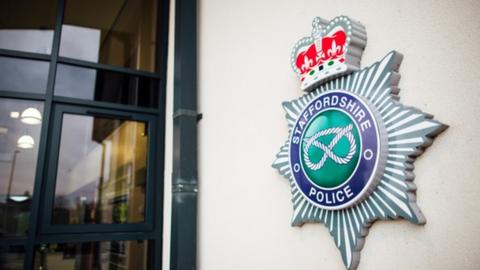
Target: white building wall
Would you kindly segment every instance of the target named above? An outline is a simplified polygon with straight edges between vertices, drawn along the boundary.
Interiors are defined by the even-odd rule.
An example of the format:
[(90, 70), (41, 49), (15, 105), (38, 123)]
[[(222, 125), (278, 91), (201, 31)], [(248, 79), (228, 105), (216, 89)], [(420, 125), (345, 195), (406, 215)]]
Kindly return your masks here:
[[(355, 1), (218, 0), (201, 0), (199, 4), (199, 103), (203, 118), (199, 126), (200, 168), (198, 265), (200, 270), (289, 269), (344, 269), (340, 255), (326, 227), (321, 224), (307, 224), (301, 228), (289, 226), (292, 213), (290, 189), (286, 180), (270, 167), (279, 148), (287, 138), (287, 126), (280, 102), (300, 97), (299, 83), (289, 65), (291, 49), (297, 40), (309, 34), (313, 17), (318, 16), (328, 19), (344, 14), (364, 23), (369, 38), (362, 62), (364, 67), (378, 61), (392, 49), (405, 54), (401, 68), (400, 95), (403, 103), (433, 114), (436, 119), (450, 126), (416, 162), (417, 202), (428, 220), (425, 226), (412, 225), (405, 221), (378, 221), (372, 226), (363, 249), (359, 269), (478, 269), (480, 264), (480, 153), (479, 133), (480, 129), (480, 45), (480, 1), (397, 1), (393, 0)], [(165, 210), (165, 265), (168, 265), (169, 209)], [(171, 174), (171, 134), (167, 142), (167, 183)], [(171, 116), (172, 87), (170, 67), (169, 96), (169, 116)], [(166, 184), (166, 207), (170, 206), (170, 185)]]

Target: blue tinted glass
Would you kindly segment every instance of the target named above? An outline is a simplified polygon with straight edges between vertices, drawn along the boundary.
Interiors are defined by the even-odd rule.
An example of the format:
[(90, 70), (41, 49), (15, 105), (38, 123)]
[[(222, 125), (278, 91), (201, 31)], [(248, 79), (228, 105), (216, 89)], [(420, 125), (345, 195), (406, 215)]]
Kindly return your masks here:
[(29, 60), (6, 57), (0, 57), (0, 90), (7, 91), (37, 93), (45, 94), (47, 85), (48, 75), (49, 63), (44, 61)]

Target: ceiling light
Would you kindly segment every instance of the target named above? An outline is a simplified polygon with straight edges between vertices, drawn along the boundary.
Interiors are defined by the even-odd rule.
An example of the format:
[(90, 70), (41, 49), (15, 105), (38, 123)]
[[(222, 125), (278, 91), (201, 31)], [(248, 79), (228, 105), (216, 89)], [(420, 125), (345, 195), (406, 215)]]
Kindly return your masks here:
[(40, 124), (42, 119), (42, 116), (39, 110), (35, 108), (31, 107), (30, 107), (25, 110), (22, 113), (20, 117), (22, 122), (27, 124), (32, 125)]
[(16, 202), (21, 202), (25, 201), (29, 199), (29, 196), (25, 195), (13, 195), (8, 198)]
[(17, 146), (20, 148), (27, 149), (33, 148), (35, 143), (33, 138), (31, 136), (27, 135), (24, 135), (20, 137), (17, 142)]
[(11, 113), (10, 111), (10, 117), (15, 119), (19, 118), (20, 114), (20, 113), (16, 111), (12, 111)]

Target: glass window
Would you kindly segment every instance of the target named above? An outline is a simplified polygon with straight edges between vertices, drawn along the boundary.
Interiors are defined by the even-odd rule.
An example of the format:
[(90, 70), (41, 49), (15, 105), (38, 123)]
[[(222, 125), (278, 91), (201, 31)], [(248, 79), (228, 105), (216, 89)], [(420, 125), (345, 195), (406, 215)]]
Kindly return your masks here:
[(108, 102), (154, 108), (158, 108), (158, 94), (159, 90), (158, 79), (140, 76), (131, 75), (120, 73), (102, 70), (91, 69), (67, 65), (59, 64), (57, 68), (57, 78), (55, 84), (55, 95), (76, 98), (91, 100)]
[(27, 0), (17, 1), (19, 0), (2, 0), (0, 3), (0, 48), (14, 50), (23, 51), (46, 54), (50, 54), (52, 47), (54, 23), (55, 19), (56, 0), (45, 0), (41, 1)]
[(6, 247), (0, 247), (0, 269), (9, 270), (23, 270), (24, 255), (25, 251), (23, 246), (10, 246)]
[(143, 122), (72, 114), (63, 114), (55, 193), (53, 224), (89, 224), (138, 223), (144, 221), (147, 156), (147, 123)]
[(49, 64), (48, 62), (5, 57), (0, 57), (0, 90), (7, 91), (38, 93), (45, 93), (47, 85)]
[(158, 0), (125, 0), (121, 1), (113, 0), (102, 1), (84, 0), (67, 0), (61, 38), (60, 56), (67, 57), (142, 70), (155, 72), (156, 29)]
[(42, 118), (43, 110), (43, 103), (25, 100), (3, 99), (0, 100), (0, 237), (20, 235), (24, 235), (28, 229), (29, 217), (36, 168)]
[(45, 245), (38, 247), (35, 256), (35, 269), (62, 270), (93, 269), (98, 270), (114, 270), (127, 269), (144, 270), (149, 269), (148, 264), (148, 241), (144, 240), (138, 241), (115, 241), (107, 242), (65, 243)]

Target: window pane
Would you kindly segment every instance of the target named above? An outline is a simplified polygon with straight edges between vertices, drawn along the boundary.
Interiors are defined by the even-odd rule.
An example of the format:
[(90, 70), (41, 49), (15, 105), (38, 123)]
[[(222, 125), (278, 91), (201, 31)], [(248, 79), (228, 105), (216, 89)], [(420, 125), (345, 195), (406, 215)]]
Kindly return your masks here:
[(101, 242), (76, 243), (68, 244), (52, 244), (38, 247), (35, 256), (35, 269), (62, 270), (92, 269), (99, 270), (111, 270), (130, 269), (139, 270), (148, 269), (148, 241), (143, 240), (141, 241), (123, 241)]
[(144, 221), (147, 156), (147, 123), (143, 122), (69, 114), (64, 114), (63, 119), (56, 183), (53, 223), (58, 224), (138, 223)]
[(35, 0), (2, 0), (0, 3), (0, 48), (14, 50), (31, 52), (47, 54), (51, 53), (56, 6), (57, 1), (53, 0), (33, 1)]
[(9, 270), (23, 270), (24, 255), (25, 251), (23, 246), (12, 246), (8, 247), (0, 247), (0, 269)]
[(34, 93), (45, 93), (47, 84), (49, 64), (48, 62), (5, 57), (0, 57), (0, 90), (7, 91), (25, 92)]
[(155, 72), (156, 25), (158, 0), (126, 0), (120, 1), (110, 0), (106, 1), (80, 0), (67, 0), (61, 39), (60, 56), (68, 57), (90, 61)]
[(36, 167), (43, 109), (43, 104), (39, 102), (28, 101), (24, 100), (0, 99), (0, 237), (11, 236), (20, 236), (25, 234), (28, 228), (30, 208)]
[(69, 97), (91, 100), (108, 102), (154, 108), (158, 108), (158, 79), (131, 75), (108, 71), (91, 69), (59, 64), (57, 70), (57, 77), (55, 85), (55, 95)]

